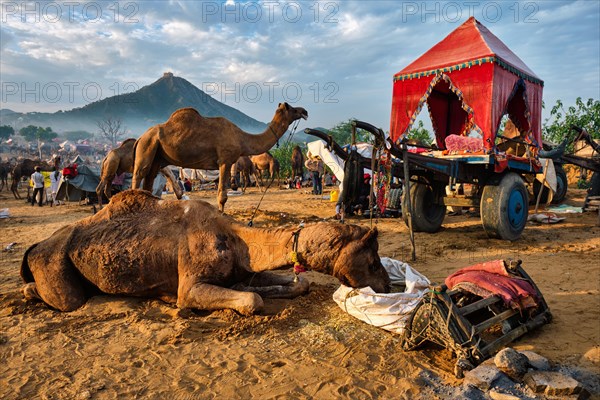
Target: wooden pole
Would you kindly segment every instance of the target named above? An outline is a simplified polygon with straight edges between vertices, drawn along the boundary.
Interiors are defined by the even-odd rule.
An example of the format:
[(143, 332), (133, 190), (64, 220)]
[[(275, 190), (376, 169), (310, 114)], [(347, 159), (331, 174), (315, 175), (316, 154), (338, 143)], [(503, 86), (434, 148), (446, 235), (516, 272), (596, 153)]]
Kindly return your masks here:
[(410, 176), (408, 160), (408, 151), (406, 142), (404, 142), (402, 146), (403, 154), (404, 183), (404, 194), (406, 197), (406, 202), (407, 210), (402, 210), (403, 213), (406, 212), (408, 224), (410, 241), (411, 243), (411, 260), (414, 261), (416, 260), (416, 250), (415, 246), (414, 233), (412, 225), (412, 205), (410, 189)]
[(538, 210), (538, 207), (541, 199), (541, 195), (544, 189), (545, 185), (547, 172), (550, 159), (546, 159), (543, 176), (541, 188), (540, 189), (537, 196), (534, 214), (537, 214)]

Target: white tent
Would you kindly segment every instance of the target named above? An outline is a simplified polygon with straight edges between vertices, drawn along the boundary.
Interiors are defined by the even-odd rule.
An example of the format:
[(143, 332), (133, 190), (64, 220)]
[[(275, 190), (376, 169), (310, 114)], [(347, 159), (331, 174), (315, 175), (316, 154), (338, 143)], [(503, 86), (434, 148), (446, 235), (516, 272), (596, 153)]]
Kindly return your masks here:
[[(344, 161), (332, 152), (329, 151), (325, 142), (321, 140), (315, 141), (307, 144), (308, 150), (313, 156), (319, 156), (336, 177), (340, 183), (340, 190), (342, 190), (342, 184), (344, 177)], [(357, 143), (357, 152), (364, 157), (371, 158), (372, 154), (372, 145), (365, 143)], [(365, 169), (365, 173), (371, 174), (371, 169)]]
[(204, 182), (210, 181), (211, 182), (218, 180), (219, 176), (219, 170), (205, 170), (184, 168), (180, 168), (179, 175), (180, 179), (187, 178), (191, 180), (200, 180)]

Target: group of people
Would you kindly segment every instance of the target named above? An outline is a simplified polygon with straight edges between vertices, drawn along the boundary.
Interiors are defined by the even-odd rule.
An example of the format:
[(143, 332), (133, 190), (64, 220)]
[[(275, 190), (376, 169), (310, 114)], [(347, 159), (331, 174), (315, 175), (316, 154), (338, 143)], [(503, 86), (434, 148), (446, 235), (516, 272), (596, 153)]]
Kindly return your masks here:
[[(43, 205), (45, 185), (45, 178), (41, 171), (41, 167), (36, 166), (30, 179), (33, 187), (33, 193), (31, 197), (31, 205), (34, 206), (37, 200), (38, 207), (42, 207)], [(62, 176), (62, 174), (59, 167), (55, 166), (50, 174), (51, 204), (52, 205), (58, 205), (61, 203), (56, 198), (59, 186)]]

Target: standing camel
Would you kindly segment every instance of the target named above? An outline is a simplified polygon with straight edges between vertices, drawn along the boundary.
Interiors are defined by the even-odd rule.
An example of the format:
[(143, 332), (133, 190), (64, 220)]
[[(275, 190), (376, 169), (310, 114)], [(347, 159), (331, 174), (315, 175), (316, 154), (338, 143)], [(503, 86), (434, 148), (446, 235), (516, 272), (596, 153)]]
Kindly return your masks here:
[(134, 166), (132, 188), (139, 188), (144, 178), (144, 190), (150, 190), (155, 176), (161, 167), (171, 164), (186, 168), (205, 169), (211, 170), (219, 169), (219, 182), (217, 198), (220, 212), (223, 212), (227, 197), (226, 187), (229, 183), (231, 165), (241, 156), (260, 154), (271, 148), (285, 133), (291, 123), (301, 118), (307, 119), (309, 113), (302, 107), (295, 108), (286, 103), (280, 103), (271, 122), (263, 133), (254, 135), (245, 132), (228, 120), (222, 117), (207, 118), (202, 116), (193, 108), (185, 108), (175, 111), (165, 123), (157, 125), (147, 130), (138, 140), (135, 145)]
[(291, 157), (292, 175), (292, 179), (295, 179), (297, 177), (303, 178), (304, 156), (301, 150), (300, 146), (297, 145), (293, 148)]
[[(53, 170), (53, 166), (48, 163), (38, 160), (24, 159), (17, 163), (11, 172), (12, 178), (11, 186), (11, 190), (16, 200), (22, 198), (18, 192), (18, 184), (22, 177), (30, 177), (33, 173), (36, 166), (40, 166), (41, 170), (44, 171), (49, 172)], [(29, 188), (28, 191), (29, 194)]]
[[(103, 191), (107, 199), (110, 199), (112, 195), (112, 183), (116, 175), (120, 175), (126, 172), (132, 173), (133, 168), (134, 148), (136, 139), (130, 138), (123, 141), (119, 147), (111, 150), (102, 161), (100, 181), (96, 189), (99, 207), (102, 208), (102, 195)], [(177, 199), (181, 199), (183, 193), (181, 188), (177, 182), (175, 177), (169, 168), (165, 167), (160, 170), (166, 177), (174, 191)]]
[(269, 152), (266, 152), (261, 154), (251, 157), (252, 162), (255, 168), (255, 173), (257, 185), (261, 186), (265, 186), (262, 179), (263, 173), (267, 170), (269, 173), (269, 177), (270, 179), (269, 186), (271, 185), (276, 175), (280, 181), (280, 165), (278, 160), (272, 156)]
[[(242, 156), (231, 166), (231, 184), (236, 183), (242, 190), (242, 192), (245, 192), (246, 187), (250, 186), (250, 176), (255, 175), (255, 169), (254, 165), (248, 156)], [(235, 180), (238, 179), (238, 173), (239, 175), (239, 185)]]
[(10, 164), (7, 160), (7, 162), (0, 162), (0, 190), (1, 192), (6, 185), (7, 190), (9, 190), (8, 179), (8, 174), (11, 169)]

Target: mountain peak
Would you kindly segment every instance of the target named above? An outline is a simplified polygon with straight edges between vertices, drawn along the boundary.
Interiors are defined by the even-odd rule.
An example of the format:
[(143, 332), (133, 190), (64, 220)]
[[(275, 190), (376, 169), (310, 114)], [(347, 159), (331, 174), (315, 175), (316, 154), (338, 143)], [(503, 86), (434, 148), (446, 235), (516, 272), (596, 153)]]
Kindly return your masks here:
[[(165, 122), (173, 112), (180, 108), (189, 107), (195, 108), (202, 115), (208, 117), (225, 117), (242, 129), (252, 133), (257, 133), (266, 130), (266, 124), (256, 120), (236, 109), (216, 100), (185, 79), (176, 76), (168, 70), (156, 81), (143, 87), (136, 91), (103, 99), (72, 110), (53, 114), (39, 113), (35, 116), (17, 113), (13, 115), (23, 117), (23, 123), (30, 123), (37, 125), (51, 126), (55, 131), (83, 129), (93, 131), (97, 129), (96, 122), (109, 117), (121, 119), (124, 126), (131, 130), (133, 136), (139, 135), (150, 127), (159, 123)], [(15, 119), (8, 109), (2, 111), (2, 122)]]

